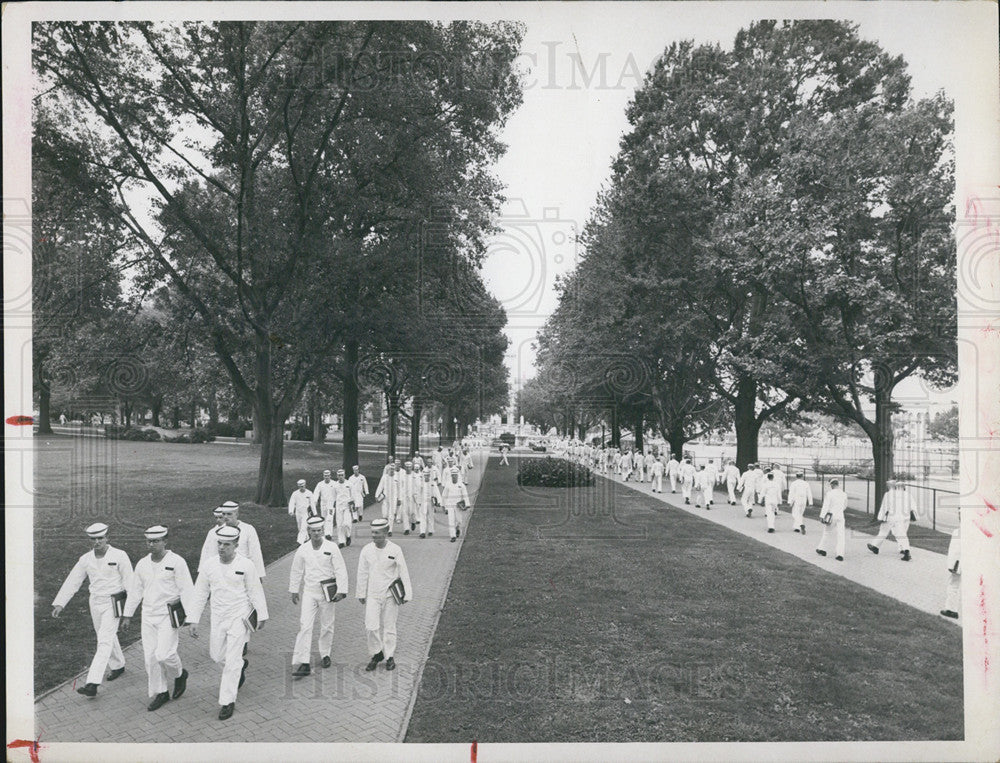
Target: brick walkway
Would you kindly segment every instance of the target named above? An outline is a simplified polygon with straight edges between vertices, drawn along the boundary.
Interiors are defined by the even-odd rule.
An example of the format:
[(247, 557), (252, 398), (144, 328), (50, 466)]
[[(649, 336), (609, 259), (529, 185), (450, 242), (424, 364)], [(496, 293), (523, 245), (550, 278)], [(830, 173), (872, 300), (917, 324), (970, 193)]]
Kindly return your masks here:
[(684, 510), (797, 557), (816, 566), (928, 613), (938, 615), (943, 606), (948, 575), (945, 555), (917, 548), (911, 549), (911, 562), (902, 562), (893, 539), (889, 538), (882, 544), (880, 554), (875, 556), (865, 546), (874, 536), (846, 530), (845, 561), (835, 561), (832, 538), (827, 541), (828, 556), (823, 557), (815, 553), (823, 528), (818, 519), (818, 506), (806, 509), (806, 536), (793, 532), (790, 512), (786, 505), (778, 514), (775, 533), (768, 534), (763, 507), (755, 507), (751, 518), (746, 517), (741, 505), (731, 506), (726, 503), (728, 497), (724, 488), (716, 490), (712, 510), (684, 504), (679, 487), (676, 494), (670, 494), (669, 480), (664, 478), (665, 493), (651, 493), (651, 483), (624, 482), (616, 475), (598, 475), (605, 479), (612, 479), (620, 485), (658, 499), (673, 509)]
[[(313, 673), (305, 678), (292, 678), (291, 653), (298, 627), (298, 610), (287, 591), (292, 553), (269, 565), (264, 583), (270, 617), (267, 627), (250, 638), (247, 679), (238, 696), (233, 718), (219, 722), (217, 699), (221, 669), (208, 658), (209, 621), (203, 621), (198, 641), (183, 631), (179, 651), (190, 676), (185, 695), (154, 712), (146, 711), (148, 700), (141, 642), (126, 649), (126, 673), (115, 682), (103, 684), (94, 700), (78, 696), (73, 687), (83, 680), (83, 674), (39, 699), (35, 706), (35, 736), (47, 742), (397, 742), (403, 739), (419, 681), (462, 543), (449, 543), (446, 515), (438, 512), (434, 537), (425, 539), (395, 531), (392, 538), (404, 551), (416, 596), (400, 611), (396, 671), (365, 672), (366, 654), (362, 606), (354, 596), (359, 552), (370, 536), (366, 523), (355, 524), (355, 541), (343, 551), (351, 582), (350, 597), (337, 604), (333, 664), (327, 670), (319, 667), (314, 636)], [(474, 502), (488, 454), (485, 450), (475, 454), (476, 467), (470, 474), (469, 494)], [(376, 517), (377, 504), (366, 511), (367, 520)]]

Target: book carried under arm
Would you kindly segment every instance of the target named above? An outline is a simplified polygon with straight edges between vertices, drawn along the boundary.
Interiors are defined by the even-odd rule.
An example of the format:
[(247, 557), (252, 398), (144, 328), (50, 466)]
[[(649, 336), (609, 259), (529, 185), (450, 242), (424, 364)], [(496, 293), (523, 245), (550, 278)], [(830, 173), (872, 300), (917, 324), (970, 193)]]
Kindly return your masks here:
[(123, 616), (125, 604), (127, 597), (127, 591), (124, 590), (111, 595), (111, 599), (114, 615), (117, 619)]
[(389, 587), (389, 591), (398, 606), (404, 602), (406, 593), (402, 579), (397, 577)]
[(822, 515), (820, 519), (821, 523), (826, 525), (830, 525), (833, 520), (833, 513), (828, 512)]
[(244, 624), (250, 632), (254, 632), (258, 630), (258, 614), (256, 609), (254, 607), (247, 616), (242, 619)]
[(338, 588), (336, 578), (327, 578), (319, 582), (325, 601), (332, 602), (337, 594)]
[(168, 602), (166, 606), (172, 627), (176, 629), (185, 625), (186, 614), (180, 599), (179, 598)]

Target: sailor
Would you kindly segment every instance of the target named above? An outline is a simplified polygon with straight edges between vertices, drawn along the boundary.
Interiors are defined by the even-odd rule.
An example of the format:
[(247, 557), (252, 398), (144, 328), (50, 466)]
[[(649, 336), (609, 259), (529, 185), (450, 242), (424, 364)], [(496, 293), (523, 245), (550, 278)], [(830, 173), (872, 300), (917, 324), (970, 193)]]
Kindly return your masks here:
[(791, 508), (794, 532), (805, 534), (804, 515), (805, 509), (815, 504), (810, 484), (804, 478), (804, 473), (800, 471), (796, 473), (796, 478), (789, 487), (788, 498)]
[(695, 504), (696, 508), (700, 508), (703, 502), (708, 511), (711, 507), (711, 499), (714, 483), (712, 476), (705, 465), (701, 465), (695, 475), (693, 481)]
[(671, 487), (671, 493), (677, 493), (677, 483), (680, 473), (680, 465), (677, 459), (676, 455), (672, 454), (666, 465), (666, 473), (669, 479)]
[(352, 499), (354, 506), (354, 522), (359, 521), (363, 519), (364, 499), (370, 493), (368, 482), (365, 476), (360, 473), (359, 465), (352, 465), (352, 474), (348, 479), (348, 483), (351, 487)]
[[(253, 562), (260, 578), (264, 578), (266, 573), (258, 534), (254, 526), (239, 519), (239, 505), (232, 501), (225, 501), (218, 509), (224, 518), (224, 526), (234, 527), (239, 530), (238, 545), (238, 552)], [(215, 532), (217, 528), (213, 528), (209, 532), (203, 545), (199, 565), (199, 572), (208, 559), (218, 555), (218, 538)]]
[(419, 526), (420, 539), (429, 536), (433, 536), (434, 528), (434, 519), (435, 505), (440, 505), (441, 501), (440, 491), (432, 478), (432, 472), (430, 468), (425, 467), (418, 484), (417, 505), (417, 515)]
[(820, 514), (824, 526), (816, 553), (822, 556), (826, 556), (827, 552), (824, 548), (826, 544), (828, 533), (833, 532), (836, 538), (836, 561), (843, 561), (844, 557), (846, 541), (845, 524), (845, 511), (848, 499), (846, 492), (839, 488), (839, 480), (833, 478), (829, 483), (830, 489), (826, 492)]
[(895, 480), (890, 480), (886, 483), (890, 489), (885, 493), (877, 518), (882, 524), (879, 532), (874, 541), (867, 544), (867, 548), (877, 555), (880, 547), (891, 532), (896, 540), (902, 561), (910, 561), (910, 547), (907, 535), (912, 507), (910, 499), (900, 484)]
[(459, 481), (459, 472), (458, 468), (453, 468), (450, 475), (450, 482), (447, 482), (441, 492), (441, 504), (447, 512), (451, 542), (455, 542), (457, 538), (461, 536), (462, 523), (461, 518), (461, 512), (468, 509), (471, 502), (465, 485)]
[(736, 505), (737, 501), (735, 491), (739, 483), (740, 477), (740, 471), (731, 459), (727, 464), (722, 475), (728, 492), (728, 505)]
[[(324, 537), (324, 520), (320, 517), (310, 517), (307, 521), (308, 541), (300, 545), (293, 557), (290, 574), (289, 590), (294, 605), (301, 604), (299, 630), (293, 647), (292, 664), (297, 666), (291, 675), (298, 677), (308, 675), (311, 669), (310, 665), (311, 647), (316, 617), (319, 614), (320, 626), (318, 643), (322, 667), (330, 667), (334, 633), (335, 611), (334, 604), (347, 596), (349, 583), (347, 569), (338, 545)], [(323, 590), (330, 580), (335, 580), (336, 592), (328, 597)]]
[(394, 521), (400, 501), (399, 492), (399, 484), (394, 473), (394, 466), (392, 462), (386, 465), (385, 470), (375, 492), (375, 499), (382, 502), (382, 517), (387, 520), (388, 530), (388, 535), (391, 536)]
[(412, 531), (416, 529), (416, 502), (417, 476), (413, 470), (413, 465), (411, 461), (407, 461), (403, 464), (404, 470), (399, 476), (400, 506), (401, 523), (404, 527), (404, 535), (408, 535)]
[(650, 467), (650, 471), (652, 483), (651, 493), (663, 493), (663, 477), (665, 469), (662, 458), (657, 456), (653, 461)]
[(767, 533), (774, 533), (776, 517), (780, 500), (780, 491), (779, 484), (773, 472), (767, 471), (763, 492), (765, 517), (767, 522)]
[(679, 468), (681, 483), (682, 494), (684, 498), (685, 504), (690, 504), (696, 471), (692, 463), (690, 458), (685, 458)]
[(120, 624), (123, 633), (127, 632), (138, 605), (142, 603), (141, 636), (148, 682), (149, 711), (156, 711), (172, 698), (168, 688), (168, 680), (173, 682), (173, 699), (179, 698), (185, 691), (188, 673), (183, 667), (178, 651), (180, 623), (172, 622), (169, 608), (176, 603), (182, 607), (189, 606), (193, 583), (187, 564), (181, 556), (166, 548), (168, 529), (160, 524), (147, 529), (144, 534), (150, 553), (137, 562), (132, 585), (129, 590)]
[(343, 469), (337, 469), (337, 479), (334, 485), (335, 494), (333, 506), (334, 520), (336, 524), (338, 548), (342, 548), (351, 544), (351, 540), (353, 521), (353, 504), (352, 491), (345, 478), (345, 473)]
[[(311, 509), (307, 509), (307, 519), (316, 513), (325, 520), (325, 535), (328, 539), (332, 539), (335, 509), (336, 492), (331, 470), (323, 470), (323, 477), (317, 484), (313, 492), (313, 505)], [(303, 535), (303, 529), (307, 534), (308, 524), (303, 524), (299, 529), (299, 534), (296, 541), (301, 545), (306, 539)], [(295, 500), (295, 496), (301, 493), (297, 490), (292, 496), (292, 500)], [(288, 513), (293, 513), (291, 499)]]
[(187, 615), (191, 636), (199, 638), (198, 625), (206, 603), (211, 602), (211, 624), (209, 653), (212, 660), (223, 665), (218, 701), (220, 705), (219, 720), (226, 720), (233, 715), (238, 690), (244, 683), (249, 661), (242, 657), (252, 626), (261, 630), (268, 618), (267, 606), (257, 569), (253, 561), (237, 552), (241, 529), (228, 524), (215, 530), (217, 542), (217, 554), (209, 558), (201, 567), (191, 595), (191, 608)]
[(85, 579), (89, 581), (89, 607), (93, 625), (97, 638), (97, 649), (89, 668), (84, 686), (78, 688), (76, 692), (89, 697), (96, 696), (98, 687), (103, 681), (106, 668), (110, 667), (108, 681), (116, 680), (124, 672), (125, 662), (118, 638), (119, 617), (112, 597), (117, 597), (122, 602), (132, 584), (133, 567), (125, 551), (111, 546), (108, 539), (109, 526), (101, 522), (88, 526), (85, 531), (92, 544), (92, 550), (80, 556), (53, 600), (52, 616), (57, 619), (65, 607), (82, 585)]
[(755, 470), (755, 464), (751, 463), (741, 476), (737, 488), (741, 493), (741, 503), (747, 517), (751, 517), (753, 508), (756, 489), (757, 474)]
[[(389, 588), (398, 580), (402, 586), (402, 603), (412, 601), (412, 588), (402, 548), (387, 539), (388, 523), (384, 518), (371, 521), (372, 541), (362, 549), (358, 564), (356, 596), (365, 608), (365, 627), (367, 635), (367, 647), (370, 658), (365, 670), (373, 671), (382, 660), (386, 660), (386, 670), (395, 669), (394, 653), (396, 646), (398, 605)], [(455, 480), (459, 476), (456, 469)]]
[[(297, 489), (291, 494), (288, 504), (288, 514), (294, 517), (298, 528), (297, 543), (301, 544), (307, 538), (306, 527), (307, 518), (317, 512), (314, 495), (307, 489), (305, 480), (300, 478), (297, 482)], [(326, 506), (322, 511), (330, 512), (332, 507)]]

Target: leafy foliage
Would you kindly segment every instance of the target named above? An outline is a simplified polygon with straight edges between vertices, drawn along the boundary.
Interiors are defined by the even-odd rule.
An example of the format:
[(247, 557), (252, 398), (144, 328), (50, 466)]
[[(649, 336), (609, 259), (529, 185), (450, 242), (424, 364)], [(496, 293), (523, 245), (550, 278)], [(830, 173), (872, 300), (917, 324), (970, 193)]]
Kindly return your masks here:
[(544, 458), (518, 459), (517, 485), (525, 487), (582, 487), (594, 484), (594, 475), (588, 467), (559, 458), (548, 457)]

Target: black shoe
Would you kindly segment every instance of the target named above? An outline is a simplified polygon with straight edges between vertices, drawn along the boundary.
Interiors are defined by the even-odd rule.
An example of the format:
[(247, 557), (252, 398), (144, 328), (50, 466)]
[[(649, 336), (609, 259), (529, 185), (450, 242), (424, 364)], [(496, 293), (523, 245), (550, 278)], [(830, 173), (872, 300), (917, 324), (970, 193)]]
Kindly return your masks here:
[(160, 708), (170, 700), (170, 694), (167, 692), (163, 692), (154, 696), (148, 707), (148, 711), (154, 711)]
[(774, 533), (775, 531), (775, 529), (774, 528), (770, 528), (766, 531), (769, 533)]
[(839, 555), (835, 557), (837, 561), (844, 561), (844, 557)]
[(310, 665), (307, 663), (302, 663), (292, 673), (293, 677), (303, 677), (309, 675), (311, 671)]
[(404, 535), (408, 535), (410, 534), (410, 530), (409, 529), (405, 529), (404, 531)]
[(349, 546), (351, 545), (351, 536), (348, 536), (346, 540), (346, 545)]
[(457, 539), (456, 537), (452, 537), (450, 540), (450, 542), (455, 543)]
[(690, 500), (687, 498), (685, 498), (685, 505), (689, 505), (690, 504)]
[(748, 509), (746, 512), (746, 515), (748, 518), (752, 516), (752, 509)]
[(416, 523), (412, 522), (411, 521), (410, 527), (411, 531), (414, 531), (416, 528)]
[(456, 528), (456, 537), (460, 537), (461, 535), (461, 528)]
[(328, 656), (324, 656), (322, 659), (322, 663), (321, 663), (323, 668), (329, 668), (331, 665), (331, 658)]
[(426, 538), (426, 534), (424, 533), (420, 533), (419, 537), (422, 539)]
[(386, 665), (385, 666), (386, 670), (390, 671), (395, 669), (396, 665), (393, 657), (389, 657), (386, 661)]
[(700, 508), (700, 504), (695, 504), (696, 508)]
[(794, 528), (793, 532), (798, 533), (800, 532), (799, 528)]
[(879, 552), (879, 548), (873, 545), (872, 543), (867, 543), (869, 544), (866, 544), (868, 549), (873, 553), (877, 555), (878, 555)]
[(338, 543), (338, 548), (343, 548), (345, 547), (345, 543)]
[[(243, 666), (238, 684), (238, 688), (241, 688), (245, 682), (246, 676), (246, 671), (249, 664), (248, 660), (244, 659), (243, 662)], [(231, 716), (231, 710), (230, 713)]]
[(95, 697), (97, 694), (97, 684), (88, 683), (84, 686), (76, 689), (77, 693), (89, 697)]
[(186, 688), (186, 683), (188, 676), (188, 672), (185, 668), (180, 675), (175, 679), (172, 697), (173, 699), (177, 699), (182, 696)]
[(234, 707), (235, 703), (229, 703), (229, 704), (221, 706), (218, 716), (218, 720), (227, 720), (232, 717), (234, 711)]
[(429, 536), (433, 536), (433, 532), (429, 532), (428, 535)]
[(827, 554), (826, 550), (816, 549), (817, 554), (825, 557)]
[(940, 613), (943, 616), (954, 619), (957, 619), (959, 616), (957, 612), (950, 610), (941, 610)]
[(908, 550), (904, 551), (902, 557), (902, 561), (910, 561), (911, 557), (910, 552), (911, 551)]
[(392, 532), (390, 531), (387, 533), (388, 537), (392, 537)]
[(384, 658), (384, 654), (380, 651), (371, 658), (365, 669), (366, 671), (370, 672), (375, 670), (379, 662), (381, 662)]
[(806, 534), (806, 529), (805, 525), (801, 525), (801, 532), (803, 535)]
[(125, 671), (124, 667), (119, 668), (111, 670), (107, 677), (106, 681), (113, 681), (120, 677)]

